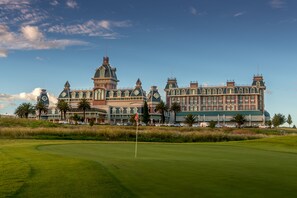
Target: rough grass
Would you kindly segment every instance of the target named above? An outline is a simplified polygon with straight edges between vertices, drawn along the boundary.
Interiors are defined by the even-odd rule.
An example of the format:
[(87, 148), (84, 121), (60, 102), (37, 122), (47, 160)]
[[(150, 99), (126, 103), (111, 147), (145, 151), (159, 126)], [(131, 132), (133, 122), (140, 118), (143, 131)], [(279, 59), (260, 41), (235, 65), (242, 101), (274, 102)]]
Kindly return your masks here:
[(0, 163), (1, 170), (7, 170), (0, 173), (0, 197), (116, 197), (243, 197), (271, 197), (284, 197), (288, 198), (297, 196), (296, 188), (297, 166), (297, 136), (285, 136), (287, 137), (268, 138), (250, 141), (238, 142), (212, 143), (171, 144), (159, 143), (139, 143), (138, 148), (138, 158), (134, 159), (134, 144), (125, 142), (113, 142), (33, 140), (0, 140), (0, 149), (2, 156)]
[[(136, 126), (120, 126), (96, 125), (92, 127), (87, 125), (62, 125), (56, 124), (46, 121), (41, 121), (22, 119), (12, 119), (0, 118), (0, 138), (25, 139), (53, 139), (76, 140), (89, 140), (112, 141), (135, 141), (135, 134)], [(235, 141), (257, 139), (269, 136), (292, 134), (295, 130), (277, 129), (246, 129), (224, 128), (215, 129), (205, 128), (181, 127), (161, 127), (141, 126), (139, 129), (139, 133), (138, 140), (144, 142), (210, 142)]]

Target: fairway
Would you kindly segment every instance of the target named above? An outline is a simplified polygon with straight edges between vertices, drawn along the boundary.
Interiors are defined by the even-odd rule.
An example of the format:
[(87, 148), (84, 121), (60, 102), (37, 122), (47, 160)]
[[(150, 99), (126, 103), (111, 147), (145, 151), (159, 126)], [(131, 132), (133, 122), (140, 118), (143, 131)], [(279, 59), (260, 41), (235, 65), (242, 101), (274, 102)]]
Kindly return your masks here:
[(272, 138), (242, 142), (212, 143), (173, 144), (165, 143), (139, 143), (138, 148), (138, 158), (134, 159), (134, 144), (127, 142), (55, 141), (11, 140), (0, 140), (0, 163), (1, 167), (0, 182), (0, 197), (10, 196), (15, 197), (297, 197), (297, 139), (295, 135), (290, 137)]

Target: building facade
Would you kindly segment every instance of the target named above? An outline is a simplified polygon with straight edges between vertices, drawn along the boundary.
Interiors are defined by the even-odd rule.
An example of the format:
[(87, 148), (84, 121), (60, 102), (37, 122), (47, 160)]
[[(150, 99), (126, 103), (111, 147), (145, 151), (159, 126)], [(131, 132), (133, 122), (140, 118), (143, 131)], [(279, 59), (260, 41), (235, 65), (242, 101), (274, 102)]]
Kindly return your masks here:
[(78, 109), (78, 104), (83, 97), (91, 103), (91, 109), (86, 112), (86, 119), (96, 119), (96, 122), (116, 124), (114, 123), (125, 123), (129, 122), (130, 117), (137, 112), (141, 116), (143, 112), (144, 101), (147, 101), (151, 116), (151, 121), (154, 122), (160, 120), (160, 115), (155, 109), (156, 105), (161, 101), (161, 97), (156, 86), (152, 86), (148, 96), (142, 87), (142, 83), (139, 78), (133, 88), (118, 89), (117, 85), (119, 81), (116, 74), (116, 68), (111, 66), (109, 63), (109, 57), (103, 57), (103, 62), (101, 66), (97, 68), (92, 80), (93, 80), (93, 89), (89, 90), (85, 90), (71, 89), (70, 83), (67, 81), (64, 86), (64, 87), (57, 100), (64, 100), (69, 103), (71, 107), (71, 111), (68, 112), (68, 118), (76, 114), (82, 114), (82, 111)]
[(269, 113), (265, 110), (264, 95), (266, 87), (262, 75), (255, 75), (251, 85), (242, 86), (236, 85), (234, 81), (229, 81), (223, 86), (199, 86), (197, 82), (191, 82), (189, 87), (179, 88), (177, 82), (176, 78), (169, 78), (165, 87), (166, 97), (166, 101), (169, 107), (174, 103), (178, 103), (181, 107), (181, 112), (177, 113), (177, 121), (182, 122), (187, 114), (191, 114), (197, 116), (197, 122), (207, 122), (212, 120), (225, 125), (227, 121), (229, 123), (236, 114), (240, 114), (244, 115), (248, 125), (259, 125), (270, 119)]

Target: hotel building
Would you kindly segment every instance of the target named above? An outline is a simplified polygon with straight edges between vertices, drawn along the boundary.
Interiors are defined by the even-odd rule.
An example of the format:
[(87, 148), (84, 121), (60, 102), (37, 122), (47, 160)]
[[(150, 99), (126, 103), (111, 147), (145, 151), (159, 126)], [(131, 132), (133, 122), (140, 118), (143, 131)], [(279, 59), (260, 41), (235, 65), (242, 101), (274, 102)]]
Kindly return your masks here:
[(247, 121), (247, 125), (259, 125), (270, 119), (269, 113), (265, 110), (264, 95), (266, 87), (262, 75), (257, 75), (253, 77), (252, 85), (240, 86), (233, 81), (229, 81), (223, 86), (199, 86), (197, 82), (191, 82), (189, 87), (179, 88), (177, 82), (176, 78), (169, 78), (165, 87), (166, 97), (166, 103), (170, 106), (174, 103), (180, 104), (181, 108), (181, 112), (177, 113), (177, 121), (180, 122), (184, 121), (185, 115), (192, 114), (196, 116), (198, 122), (207, 122), (212, 120), (222, 124), (225, 124), (231, 120), (236, 114), (240, 114), (244, 115)]
[(70, 83), (67, 81), (64, 86), (64, 88), (60, 94), (58, 100), (62, 99), (69, 103), (72, 109), (67, 113), (68, 117), (78, 114), (82, 115), (82, 111), (77, 108), (79, 101), (83, 98), (87, 99), (91, 105), (91, 109), (86, 112), (86, 118), (89, 119), (94, 118), (97, 122), (106, 123), (125, 123), (129, 121), (131, 115), (135, 114), (137, 111), (141, 118), (143, 111), (144, 102), (147, 101), (151, 117), (151, 121), (159, 121), (160, 115), (155, 109), (156, 105), (161, 101), (161, 97), (156, 86), (152, 86), (148, 94), (142, 89), (142, 83), (139, 78), (133, 88), (118, 89), (117, 86), (119, 81), (116, 74), (116, 68), (111, 66), (109, 63), (109, 57), (103, 57), (103, 61), (102, 65), (98, 67), (92, 79), (93, 81), (93, 89), (89, 90), (71, 89)]

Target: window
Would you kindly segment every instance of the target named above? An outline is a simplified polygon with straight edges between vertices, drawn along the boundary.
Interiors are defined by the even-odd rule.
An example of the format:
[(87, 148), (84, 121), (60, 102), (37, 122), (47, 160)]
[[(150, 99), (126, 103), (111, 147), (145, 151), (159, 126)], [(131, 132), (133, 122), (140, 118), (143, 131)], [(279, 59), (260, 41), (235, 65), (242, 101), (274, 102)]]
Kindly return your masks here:
[(186, 95), (186, 92), (183, 88), (182, 93), (182, 95)]
[(245, 88), (245, 93), (249, 93), (249, 88)]
[(223, 94), (223, 91), (221, 87), (218, 91), (218, 94)]
[(251, 93), (255, 93), (255, 89), (253, 87), (251, 90)]
[(114, 92), (112, 91), (110, 91), (110, 98), (113, 98)]
[(125, 92), (125, 97), (129, 97), (129, 91), (127, 89)]
[(120, 89), (117, 93), (117, 97), (121, 97), (121, 92)]
[(229, 88), (228, 91), (229, 94), (233, 94), (234, 93), (234, 89), (233, 88)]
[(239, 88), (239, 93), (242, 94), (243, 92), (243, 88)]
[(208, 95), (211, 95), (211, 89), (208, 89), (207, 92)]
[(217, 89), (214, 89), (212, 90), (213, 94), (217, 94)]
[(175, 95), (175, 91), (173, 90), (171, 90), (171, 95)]
[(202, 95), (206, 95), (206, 90), (204, 89), (202, 89)]

